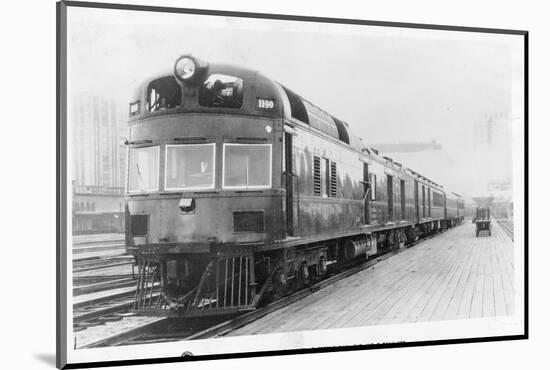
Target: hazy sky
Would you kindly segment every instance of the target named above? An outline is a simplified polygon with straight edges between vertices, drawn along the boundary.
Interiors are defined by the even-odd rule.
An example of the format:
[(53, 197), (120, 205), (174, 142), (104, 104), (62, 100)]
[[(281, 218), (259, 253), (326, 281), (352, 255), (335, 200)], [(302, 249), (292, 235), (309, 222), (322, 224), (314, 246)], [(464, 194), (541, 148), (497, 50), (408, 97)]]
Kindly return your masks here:
[(456, 164), (458, 170), (466, 170), (473, 159), (467, 155), (473, 147), (473, 126), (489, 114), (504, 114), (510, 118), (501, 124), (523, 124), (512, 118), (522, 117), (523, 79), (522, 38), (518, 36), (439, 31), (262, 20), (94, 9), (68, 8), (69, 64), (69, 95), (80, 90), (114, 98), (122, 104), (127, 104), (131, 93), (142, 80), (163, 70), (172, 70), (174, 60), (181, 54), (189, 53), (208, 61), (224, 61), (257, 69), (282, 83), (335, 116), (348, 122), (354, 132), (370, 144), (409, 141), (439, 141)]

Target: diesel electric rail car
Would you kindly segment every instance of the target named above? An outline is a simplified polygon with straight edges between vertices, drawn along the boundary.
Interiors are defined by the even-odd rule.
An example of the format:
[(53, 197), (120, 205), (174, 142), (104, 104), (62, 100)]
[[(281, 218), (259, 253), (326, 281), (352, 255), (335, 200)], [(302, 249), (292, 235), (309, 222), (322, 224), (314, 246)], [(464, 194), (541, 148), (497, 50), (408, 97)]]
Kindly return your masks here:
[(129, 106), (128, 171), (126, 202), (126, 250), (135, 257), (139, 272), (134, 308), (139, 311), (172, 316), (187, 316), (232, 313), (252, 309), (265, 302), (293, 291), (323, 277), (331, 268), (343, 265), (355, 258), (363, 258), (413, 242), (421, 235), (454, 226), (464, 219), (464, 202), (460, 195), (445, 191), (443, 187), (370, 148), (349, 130), (348, 124), (329, 114), (279, 83), (254, 70), (223, 64), (207, 63), (189, 54), (176, 59), (173, 70), (148, 79), (137, 89)]

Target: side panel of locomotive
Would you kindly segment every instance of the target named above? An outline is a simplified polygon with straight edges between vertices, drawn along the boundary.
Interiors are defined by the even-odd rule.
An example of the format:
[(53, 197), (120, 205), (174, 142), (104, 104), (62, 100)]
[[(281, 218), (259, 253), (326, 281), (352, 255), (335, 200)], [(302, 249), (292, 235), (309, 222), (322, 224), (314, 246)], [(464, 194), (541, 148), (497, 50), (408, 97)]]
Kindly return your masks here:
[[(296, 183), (296, 193), (294, 199), (294, 206), (298, 213), (296, 229), (296, 236), (321, 238), (324, 234), (333, 238), (355, 232), (359, 234), (366, 230), (361, 226), (390, 227), (401, 223), (414, 224), (416, 219), (416, 209), (414, 189), (414, 178), (399, 166), (378, 157), (355, 150), (312, 130), (297, 126), (293, 142)], [(365, 185), (369, 181), (370, 187), (367, 195)], [(337, 176), (333, 182), (332, 176)], [(368, 212), (364, 213), (367, 205)]]
[(294, 172), (296, 176), (296, 190), (294, 200), (295, 206), (298, 211), (296, 230), (296, 236), (317, 237), (325, 235), (334, 237), (341, 233), (357, 231), (362, 224), (363, 202), (363, 185), (359, 182), (362, 178), (362, 169), (357, 152), (345, 147), (341, 144), (322, 136), (323, 135), (297, 126), (296, 134), (294, 138)]
[(387, 177), (384, 164), (374, 160), (369, 167), (371, 190), (370, 195), (370, 220), (369, 224), (374, 225), (384, 225), (390, 221), (388, 217), (388, 198)]
[(458, 216), (459, 220), (463, 220), (465, 216), (465, 205), (464, 201), (460, 196), (458, 199)]
[(443, 191), (435, 187), (431, 187), (430, 190), (431, 198), (430, 196), (431, 206), (431, 217), (437, 220), (441, 220), (445, 218), (445, 213), (444, 202)]
[(374, 226), (383, 226), (389, 223), (415, 223), (416, 213), (415, 208), (414, 185), (414, 178), (405, 171), (403, 167), (388, 160), (373, 157), (369, 163), (370, 191), (369, 197), (370, 207), (370, 219), (368, 224)]
[(446, 220), (448, 226), (453, 226), (463, 221), (464, 215), (464, 201), (460, 196), (455, 193), (451, 192), (445, 192), (446, 200)]

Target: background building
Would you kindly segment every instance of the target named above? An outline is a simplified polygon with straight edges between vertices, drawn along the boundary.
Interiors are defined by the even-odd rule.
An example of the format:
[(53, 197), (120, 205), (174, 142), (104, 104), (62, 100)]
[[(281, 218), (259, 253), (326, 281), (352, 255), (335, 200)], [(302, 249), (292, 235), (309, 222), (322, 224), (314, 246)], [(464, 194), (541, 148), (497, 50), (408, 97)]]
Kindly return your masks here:
[(84, 185), (114, 187), (124, 187), (125, 174), (126, 148), (123, 144), (127, 133), (127, 112), (119, 107), (114, 101), (84, 93), (78, 93), (73, 100), (72, 114), (70, 123), (73, 129), (73, 169), (74, 179), (77, 185)]
[(474, 123), (474, 154), (478, 160), (472, 164), (479, 174), (480, 187), (475, 195), (481, 197), (491, 197), (491, 202), (492, 216), (501, 219), (512, 219), (513, 215), (512, 180), (512, 148), (511, 119), (506, 113), (497, 113), (486, 115), (480, 120)]
[(124, 214), (123, 199), (125, 183), (126, 153), (126, 147), (124, 143), (127, 131), (127, 112), (112, 100), (82, 92), (75, 95), (72, 100), (73, 104), (69, 123), (73, 131), (72, 143), (73, 193), (73, 233), (122, 232), (124, 227)]
[(472, 164), (479, 177), (479, 185), (478, 193), (488, 192), (493, 184), (500, 184), (511, 183), (512, 165), (512, 143), (510, 119), (507, 114), (501, 113), (486, 115), (481, 119), (473, 124), (473, 153), (476, 159)]
[(104, 233), (121, 233), (124, 229), (124, 220), (125, 214), (124, 207), (123, 188), (95, 186), (87, 186), (77, 185), (73, 183), (73, 218), (72, 222), (73, 226), (73, 234)]

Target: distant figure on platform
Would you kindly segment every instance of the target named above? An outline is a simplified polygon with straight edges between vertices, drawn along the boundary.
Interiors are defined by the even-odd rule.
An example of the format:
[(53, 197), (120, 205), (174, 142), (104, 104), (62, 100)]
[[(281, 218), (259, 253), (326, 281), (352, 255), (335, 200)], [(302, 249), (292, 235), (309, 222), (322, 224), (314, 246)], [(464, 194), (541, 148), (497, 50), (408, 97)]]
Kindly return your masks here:
[(476, 237), (478, 237), (480, 232), (484, 230), (488, 231), (490, 237), (491, 235), (491, 230), (490, 211), (490, 207), (476, 207), (476, 214), (472, 222), (476, 224)]

